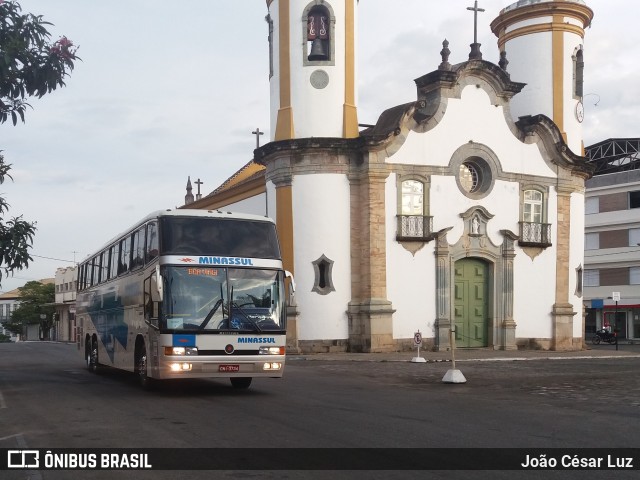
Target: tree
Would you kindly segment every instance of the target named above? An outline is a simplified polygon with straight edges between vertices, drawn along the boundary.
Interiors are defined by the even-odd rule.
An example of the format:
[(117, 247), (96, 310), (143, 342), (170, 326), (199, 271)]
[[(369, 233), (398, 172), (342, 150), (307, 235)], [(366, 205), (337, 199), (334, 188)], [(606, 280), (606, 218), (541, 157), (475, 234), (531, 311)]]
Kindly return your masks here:
[[(17, 2), (0, 0), (0, 123), (5, 123), (10, 117), (14, 127), (19, 119), (24, 122), (26, 108), (31, 106), (25, 100), (30, 97), (40, 98), (56, 89), (65, 85), (64, 80), (74, 68), (74, 61), (79, 60), (76, 54), (77, 49), (69, 39), (63, 37), (52, 43), (46, 26), (52, 24), (43, 20), (42, 16), (21, 13), (22, 9)], [(0, 195), (0, 286), (2, 277), (27, 267), (32, 258), (29, 253), (36, 227), (34, 223), (27, 222), (20, 216), (5, 220), (9, 205)], [(0, 153), (0, 185), (7, 178), (12, 178), (8, 173), (11, 167)]]
[(10, 323), (4, 325), (8, 330), (14, 333), (19, 334), (23, 332), (25, 326), (31, 324), (40, 324), (40, 329), (44, 338), (48, 338), (50, 330), (53, 324), (53, 315), (55, 312), (55, 286), (53, 283), (45, 284), (35, 281), (30, 281), (18, 289), (20, 293), (20, 301), (19, 305), (12, 314)]

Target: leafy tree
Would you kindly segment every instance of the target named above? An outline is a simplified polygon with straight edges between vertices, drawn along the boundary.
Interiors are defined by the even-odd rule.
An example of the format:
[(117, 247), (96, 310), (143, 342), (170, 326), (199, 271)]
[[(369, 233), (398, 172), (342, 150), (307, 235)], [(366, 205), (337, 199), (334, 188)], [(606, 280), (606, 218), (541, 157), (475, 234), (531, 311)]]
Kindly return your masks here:
[[(25, 101), (30, 97), (40, 98), (56, 89), (65, 85), (64, 80), (74, 68), (74, 61), (80, 59), (76, 55), (77, 49), (69, 39), (63, 37), (52, 43), (46, 26), (52, 24), (43, 20), (42, 16), (21, 13), (22, 9), (17, 2), (0, 0), (0, 124), (4, 123), (10, 118), (15, 127), (19, 119), (24, 122), (26, 108), (31, 106)], [(27, 267), (32, 258), (29, 254), (35, 232), (35, 223), (29, 223), (20, 216), (5, 220), (9, 205), (0, 195), (0, 286), (2, 277)], [(12, 178), (8, 173), (12, 165), (5, 163), (4, 157), (0, 153), (0, 185), (7, 178)]]
[[(48, 338), (50, 330), (53, 324), (53, 315), (55, 311), (54, 303), (55, 299), (55, 286), (53, 283), (45, 284), (35, 281), (30, 281), (18, 289), (20, 293), (20, 301), (19, 305), (12, 314), (10, 323), (6, 324), (5, 328), (14, 333), (18, 334), (22, 333), (25, 326), (31, 324), (39, 324), (45, 338)], [(43, 314), (45, 318), (40, 318)]]

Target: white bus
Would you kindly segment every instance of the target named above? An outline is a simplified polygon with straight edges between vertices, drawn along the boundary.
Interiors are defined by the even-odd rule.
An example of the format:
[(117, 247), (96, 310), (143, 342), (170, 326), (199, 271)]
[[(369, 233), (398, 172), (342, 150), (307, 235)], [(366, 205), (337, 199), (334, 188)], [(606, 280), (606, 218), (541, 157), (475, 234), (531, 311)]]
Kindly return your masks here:
[(95, 373), (102, 365), (135, 372), (143, 387), (149, 387), (154, 380), (193, 378), (228, 377), (235, 388), (248, 388), (253, 377), (282, 377), (285, 363), (286, 335), (285, 278), (275, 224), (266, 217), (211, 211), (177, 209), (155, 212), (115, 238), (79, 265), (76, 308), (78, 348), (83, 351), (88, 369)]

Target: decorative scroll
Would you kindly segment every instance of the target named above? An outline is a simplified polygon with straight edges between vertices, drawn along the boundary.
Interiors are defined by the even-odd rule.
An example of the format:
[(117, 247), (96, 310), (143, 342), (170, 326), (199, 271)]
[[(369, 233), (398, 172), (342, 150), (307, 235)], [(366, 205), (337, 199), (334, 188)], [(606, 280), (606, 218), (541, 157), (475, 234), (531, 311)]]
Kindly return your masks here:
[(325, 40), (329, 38), (328, 31), (327, 20), (327, 16), (319, 13), (312, 13), (308, 16), (307, 29), (307, 39), (310, 41), (317, 39)]

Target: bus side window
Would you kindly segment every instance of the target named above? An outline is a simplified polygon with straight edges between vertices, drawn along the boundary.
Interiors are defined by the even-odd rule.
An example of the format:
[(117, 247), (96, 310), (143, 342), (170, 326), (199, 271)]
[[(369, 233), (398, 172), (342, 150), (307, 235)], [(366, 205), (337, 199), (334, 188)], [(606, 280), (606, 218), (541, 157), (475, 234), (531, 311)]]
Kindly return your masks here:
[(146, 244), (145, 255), (145, 262), (147, 263), (154, 259), (158, 256), (159, 250), (158, 240), (157, 223), (151, 221), (147, 226)]
[(132, 234), (132, 244), (131, 249), (132, 249), (130, 270), (132, 270), (144, 265), (144, 256), (145, 234), (145, 230), (143, 226)]
[(129, 269), (130, 262), (131, 256), (131, 236), (128, 236), (120, 242), (120, 258), (118, 268), (118, 274), (126, 273)]
[(119, 246), (116, 242), (116, 244), (110, 247), (110, 278), (114, 278), (118, 276), (118, 268), (119, 250)]

